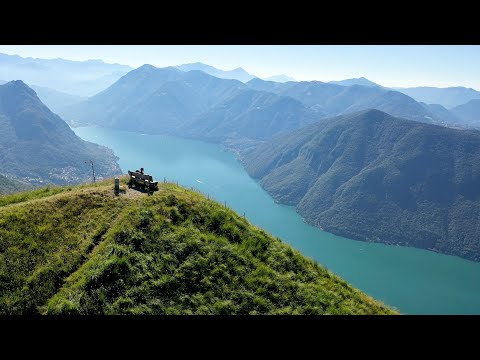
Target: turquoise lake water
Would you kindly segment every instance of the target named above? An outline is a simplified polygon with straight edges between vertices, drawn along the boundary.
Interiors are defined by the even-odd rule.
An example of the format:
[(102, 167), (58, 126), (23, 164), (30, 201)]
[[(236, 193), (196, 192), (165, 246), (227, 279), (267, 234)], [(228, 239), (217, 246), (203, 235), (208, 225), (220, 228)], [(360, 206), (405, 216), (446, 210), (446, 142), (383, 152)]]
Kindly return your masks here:
[(306, 224), (294, 208), (277, 204), (245, 170), (232, 153), (223, 151), (220, 145), (161, 135), (147, 135), (94, 127), (83, 127), (73, 129), (81, 138), (110, 147), (119, 158), (119, 164), (124, 172), (144, 167), (145, 171), (161, 181), (166, 177), (168, 181), (177, 181), (182, 185), (195, 188), (222, 203), (226, 201), (228, 206), (248, 218), (250, 222), (263, 228), (342, 277), (359, 289), (406, 314), (480, 314), (480, 263), (413, 248), (361, 242), (334, 235)]

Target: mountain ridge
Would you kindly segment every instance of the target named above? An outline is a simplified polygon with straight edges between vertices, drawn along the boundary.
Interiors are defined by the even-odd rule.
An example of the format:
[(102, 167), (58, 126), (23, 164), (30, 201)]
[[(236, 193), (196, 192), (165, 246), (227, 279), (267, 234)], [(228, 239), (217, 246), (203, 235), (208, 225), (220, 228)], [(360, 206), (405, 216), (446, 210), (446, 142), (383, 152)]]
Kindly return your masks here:
[(256, 77), (240, 67), (230, 70), (222, 70), (212, 66), (199, 62), (195, 63), (191, 63), (179, 65), (175, 67), (183, 71), (189, 72), (187, 71), (197, 70), (202, 71), (208, 74), (219, 78), (237, 80), (245, 83), (246, 82)]
[[(206, 118), (218, 116), (218, 107), (247, 90), (264, 91), (283, 97), (289, 97), (301, 102), (316, 119), (325, 118), (357, 111), (373, 108), (401, 117), (427, 123), (435, 123), (447, 126), (463, 126), (448, 110), (435, 108), (420, 104), (410, 97), (402, 93), (388, 89), (358, 85), (344, 86), (316, 81), (310, 82), (293, 82), (279, 83), (255, 78), (245, 84), (237, 80), (223, 79), (208, 74), (200, 70), (181, 71), (174, 67), (164, 68), (157, 68), (151, 65), (145, 65), (130, 72), (104, 91), (84, 101), (63, 109), (60, 113), (72, 126), (86, 125), (90, 124), (118, 128), (124, 130), (154, 133), (182, 134), (187, 124), (192, 124), (191, 134), (195, 127), (194, 122), (198, 120), (204, 123)], [(241, 116), (241, 109), (231, 116)], [(269, 133), (276, 134), (278, 129), (274, 129)], [(272, 109), (272, 114), (279, 113)], [(219, 124), (217, 130), (224, 126)], [(226, 132), (222, 137), (229, 136)], [(245, 104), (246, 109), (251, 105)]]
[(375, 83), (364, 77), (359, 77), (361, 78), (355, 78), (347, 79), (336, 81), (329, 81), (329, 83), (334, 84), (346, 86), (359, 85), (364, 86), (377, 87), (381, 87), (379, 84)]
[(431, 112), (429, 108), (423, 106), (410, 97), (400, 92), (385, 88), (380, 87), (356, 85), (346, 86), (336, 84), (317, 81), (290, 82), (284, 83), (268, 82), (258, 79), (254, 79), (247, 83), (251, 88), (258, 90), (269, 91), (279, 95), (292, 97), (302, 102), (308, 107), (317, 112), (320, 116), (325, 118), (373, 108), (389, 113), (394, 116), (398, 116), (417, 121), (431, 123), (437, 123), (447, 126), (451, 125), (446, 120)]
[(480, 99), (480, 91), (470, 88), (460, 86), (441, 88), (425, 86), (420, 87), (404, 88), (395, 88), (395, 89), (408, 95), (420, 102), (431, 104), (439, 104), (450, 110), (455, 107), (464, 104), (473, 99)]
[(51, 182), (61, 184), (90, 180), (90, 173), (83, 161), (88, 160), (94, 160), (98, 176), (111, 176), (120, 170), (112, 151), (102, 146), (81, 140), (59, 116), (53, 113), (40, 101), (35, 91), (19, 80), (10, 82), (0, 86), (0, 168), (3, 174), (8, 174), (22, 181), (37, 184), (45, 182)]
[(222, 143), (227, 140), (237, 139), (264, 140), (301, 127), (316, 120), (316, 114), (308, 109), (299, 101), (289, 97), (279, 96), (269, 92), (250, 90), (246, 90), (232, 97), (212, 108), (207, 112), (181, 127), (177, 132), (182, 135), (208, 141)]
[(323, 120), (241, 153), (241, 160), (249, 174), (260, 181), (262, 187), (281, 203), (296, 206), (297, 211), (311, 224), (340, 235), (355, 239), (418, 247), (473, 260), (480, 261), (480, 239), (478, 233), (480, 206), (480, 132), (473, 130), (460, 130), (396, 118), (377, 110), (369, 110)]
[(455, 107), (451, 109), (451, 113), (458, 118), (460, 118), (464, 123), (468, 125), (476, 128), (480, 127), (480, 99), (473, 99), (466, 103)]

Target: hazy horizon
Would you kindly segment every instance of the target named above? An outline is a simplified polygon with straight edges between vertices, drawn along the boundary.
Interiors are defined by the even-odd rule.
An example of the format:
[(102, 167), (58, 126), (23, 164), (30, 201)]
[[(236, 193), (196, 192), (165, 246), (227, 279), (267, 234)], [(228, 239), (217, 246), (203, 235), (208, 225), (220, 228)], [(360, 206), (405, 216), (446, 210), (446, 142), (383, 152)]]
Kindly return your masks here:
[(61, 59), (77, 61), (100, 60), (106, 63), (127, 65), (136, 68), (145, 64), (150, 64), (157, 67), (177, 66), (183, 64), (200, 62), (224, 70), (232, 70), (240, 67), (254, 76), (262, 78), (278, 75), (286, 75), (294, 78), (298, 81), (310, 81), (315, 80), (325, 82), (364, 77), (380, 85), (388, 87), (455, 87), (460, 86), (480, 90), (480, 73), (475, 69), (480, 60), (480, 46), (438, 45), (413, 46), (395, 45), (354, 45), (350, 46), (296, 45), (164, 45), (0, 45), (0, 53), (43, 59)]

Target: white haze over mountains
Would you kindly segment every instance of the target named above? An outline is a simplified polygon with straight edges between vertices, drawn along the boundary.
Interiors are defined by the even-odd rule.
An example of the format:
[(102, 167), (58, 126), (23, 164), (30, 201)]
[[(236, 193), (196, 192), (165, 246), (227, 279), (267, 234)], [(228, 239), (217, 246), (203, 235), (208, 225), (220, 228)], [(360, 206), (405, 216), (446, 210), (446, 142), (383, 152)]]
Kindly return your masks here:
[(124, 75), (133, 69), (129, 66), (117, 64), (107, 64), (100, 60), (75, 61), (60, 59), (48, 59), (26, 58), (16, 55), (12, 55), (0, 54), (0, 79), (6, 81), (17, 80), (21, 80), (28, 84), (45, 87), (69, 94), (83, 97), (87, 96), (91, 96), (103, 90), (112, 84)]
[(282, 83), (292, 81), (298, 81), (292, 77), (283, 74), (281, 75), (276, 75), (264, 78), (264, 80), (268, 81), (272, 81)]
[(439, 104), (448, 109), (451, 109), (457, 106), (462, 105), (472, 100), (480, 99), (480, 92), (471, 88), (461, 87), (438, 88), (434, 87), (415, 87), (411, 88), (396, 88), (396, 90), (404, 93), (407, 95), (412, 97), (418, 101), (430, 104)]

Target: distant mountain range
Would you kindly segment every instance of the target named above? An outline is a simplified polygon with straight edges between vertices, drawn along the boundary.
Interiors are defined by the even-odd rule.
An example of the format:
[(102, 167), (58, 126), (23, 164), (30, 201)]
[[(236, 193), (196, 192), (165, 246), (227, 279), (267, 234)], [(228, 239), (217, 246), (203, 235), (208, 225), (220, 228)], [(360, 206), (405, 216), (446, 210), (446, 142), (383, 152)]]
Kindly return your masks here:
[(396, 90), (410, 96), (418, 101), (430, 104), (439, 104), (450, 110), (455, 107), (466, 103), (474, 99), (480, 99), (480, 92), (470, 88), (460, 87), (434, 88), (436, 87), (415, 87), (411, 88), (396, 88)]
[[(75, 61), (60, 59), (48, 59), (26, 58), (16, 55), (0, 54), (0, 78), (7, 81), (14, 80), (22, 80), (26, 83), (72, 95), (83, 97), (93, 96), (111, 85), (129, 71), (134, 70), (130, 66), (117, 64), (107, 64), (100, 60)], [(392, 90), (401, 92), (420, 102), (428, 104), (439, 104), (449, 110), (457, 106), (464, 104), (473, 99), (480, 99), (480, 92), (470, 88), (460, 87), (437, 88), (433, 87), (414, 87), (412, 88), (392, 88)], [(222, 70), (206, 64), (198, 62), (176, 66), (176, 68), (183, 71), (199, 70), (216, 77), (237, 80), (245, 83), (257, 77), (240, 67), (232, 70)], [(376, 87), (385, 88), (363, 77), (329, 82), (329, 84), (347, 86), (359, 85), (369, 87)], [(265, 78), (264, 80), (279, 83), (297, 82), (294, 78), (283, 74)], [(60, 108), (67, 105), (71, 99), (63, 103), (64, 98), (60, 97), (59, 101), (53, 100), (52, 107)], [(42, 98), (40, 90), (38, 95)]]
[[(455, 107), (466, 103), (474, 99), (480, 99), (480, 92), (470, 88), (460, 87), (448, 87), (444, 88), (428, 87), (422, 87), (400, 88), (395, 87), (390, 89), (407, 95), (419, 102), (425, 103), (429, 105), (433, 104), (437, 104), (449, 110)], [(328, 83), (346, 86), (351, 86), (356, 85), (386, 88), (363, 77), (359, 78), (355, 78), (338, 81), (331, 81)]]
[[(428, 104), (438, 104), (449, 110), (460, 105), (465, 104), (471, 100), (480, 99), (480, 92), (470, 88), (460, 87), (448, 87), (444, 88), (428, 87), (413, 87), (411, 88), (393, 88), (389, 89), (405, 94), (419, 102), (422, 102)], [(356, 78), (327, 82), (330, 84), (349, 86), (359, 85), (369, 87), (376, 87), (388, 90), (388, 88), (382, 86), (364, 77)], [(295, 81), (294, 79), (289, 79), (272, 77), (263, 80), (280, 82)]]
[(82, 125), (93, 124), (127, 130), (154, 133), (170, 133), (202, 113), (243, 89), (248, 88), (242, 82), (235, 80), (221, 79), (197, 70), (185, 72), (172, 67), (164, 68), (157, 68), (150, 65), (145, 65), (125, 75), (113, 85), (99, 94), (81, 103), (75, 104), (63, 112), (64, 118), (73, 125)]
[(0, 54), (0, 78), (6, 81), (15, 80), (21, 80), (29, 84), (33, 84), (69, 94), (80, 96), (91, 96), (103, 90), (112, 84), (132, 69), (130, 66), (115, 64), (107, 64), (100, 60), (75, 61), (60, 59), (48, 59), (26, 58), (16, 55)]
[(315, 120), (317, 115), (297, 100), (292, 98), (250, 89), (246, 84), (236, 80), (223, 79), (209, 75), (202, 71), (195, 70), (184, 72), (174, 68), (156, 68), (150, 65), (144, 65), (128, 74), (103, 92), (83, 102), (73, 105), (61, 113), (71, 125), (98, 125), (126, 130), (150, 133), (166, 133), (212, 141), (221, 141), (231, 138), (246, 138), (265, 139), (288, 130), (296, 129)]
[(381, 86), (363, 77), (359, 78), (357, 78), (347, 79), (339, 81), (331, 81), (328, 83), (346, 86), (350, 86), (357, 85), (375, 87), (381, 87)]
[[(449, 87), (445, 88), (427, 87), (397, 88), (386, 88), (364, 77), (335, 81), (331, 81), (327, 84), (339, 85), (347, 87), (357, 85), (368, 87), (382, 88), (387, 91), (390, 90), (400, 92), (414, 99), (418, 102), (422, 102), (428, 104), (437, 104), (449, 109), (464, 104), (473, 99), (480, 99), (480, 92), (470, 88), (460, 87)], [(253, 79), (262, 80), (240, 68), (228, 71), (221, 70), (212, 66), (197, 62), (198, 63), (184, 64), (176, 67), (183, 71), (199, 70), (216, 77), (228, 79), (235, 79), (245, 83)], [(265, 81), (279, 83), (298, 82), (293, 78), (283, 74), (269, 77), (262, 79)], [(318, 81), (307, 81), (303, 83), (323, 83)]]
[(34, 184), (46, 183), (63, 184), (87, 181), (91, 179), (90, 165), (84, 163), (85, 160), (93, 160), (97, 177), (111, 176), (120, 172), (115, 156), (111, 150), (101, 146), (81, 140), (58, 115), (54, 114), (42, 103), (33, 90), (21, 81), (13, 81), (0, 86), (0, 174), (7, 174), (24, 182)]
[(300, 101), (306, 106), (317, 113), (322, 117), (329, 117), (374, 108), (388, 113), (392, 115), (422, 122), (442, 124), (443, 125), (459, 125), (457, 124), (449, 124), (447, 120), (441, 117), (405, 94), (385, 88), (374, 86), (353, 85), (347, 86), (316, 81), (291, 82), (285, 83), (268, 82), (258, 79), (254, 79), (246, 83), (253, 89), (272, 92), (278, 95), (291, 97)]
[(246, 82), (256, 77), (250, 74), (241, 67), (231, 70), (221, 70), (216, 68), (212, 66), (197, 62), (198, 63), (193, 63), (176, 66), (176, 68), (186, 72), (194, 70), (202, 71), (208, 74), (219, 78), (228, 79), (232, 79), (237, 80), (242, 82)]
[(396, 118), (377, 110), (368, 110), (321, 121), (279, 138), (273, 139), (243, 153), (242, 160), (250, 175), (260, 180), (263, 187), (279, 202), (295, 206), (298, 212), (310, 223), (331, 232), (355, 239), (413, 246), (480, 261), (480, 165), (480, 132), (454, 129)]
[[(104, 91), (90, 98), (59, 110), (59, 114), (73, 126), (86, 125), (98, 125), (127, 130), (151, 133), (168, 133), (182, 136), (197, 137), (207, 140), (245, 137), (251, 139), (254, 132), (260, 138), (265, 139), (288, 130), (292, 130), (319, 119), (374, 108), (402, 118), (454, 127), (466, 126), (460, 116), (452, 114), (445, 108), (420, 103), (405, 94), (382, 87), (357, 85), (348, 86), (312, 81), (278, 83), (255, 78), (245, 84), (236, 80), (218, 78), (199, 70), (182, 71), (174, 67), (158, 68), (147, 64), (130, 72)], [(248, 127), (257, 128), (257, 132), (247, 131)], [(475, 122), (469, 121), (467, 126), (476, 126)], [(288, 111), (284, 111), (284, 106), (288, 106)]]
[[(249, 73), (241, 67), (231, 70), (222, 70), (209, 65), (198, 62), (194, 63), (184, 64), (174, 67), (186, 72), (194, 70), (202, 71), (210, 75), (220, 78), (237, 80), (245, 83), (257, 77)], [(295, 79), (291, 77), (284, 74), (279, 74), (281, 75), (276, 75), (265, 78), (264, 80), (269, 81), (273, 81), (283, 83), (283, 82), (296, 81)]]

